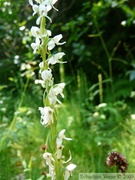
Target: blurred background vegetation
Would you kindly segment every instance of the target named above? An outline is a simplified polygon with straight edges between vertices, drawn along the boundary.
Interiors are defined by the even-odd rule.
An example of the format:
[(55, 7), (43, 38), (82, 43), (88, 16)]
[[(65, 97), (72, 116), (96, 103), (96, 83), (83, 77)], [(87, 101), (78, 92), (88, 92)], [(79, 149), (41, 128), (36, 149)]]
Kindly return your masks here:
[[(128, 172), (134, 172), (135, 160), (134, 158), (135, 144), (134, 138), (135, 134), (135, 45), (135, 0), (71, 0), (59, 0), (55, 6), (60, 10), (57, 12), (53, 11), (50, 15), (53, 21), (47, 28), (53, 32), (53, 36), (61, 33), (66, 44), (62, 47), (57, 48), (53, 51), (64, 51), (66, 55), (63, 60), (69, 62), (63, 66), (62, 64), (56, 65), (53, 70), (56, 82), (66, 82), (65, 94), (65, 98), (62, 105), (58, 107), (58, 118), (59, 116), (58, 130), (66, 127), (67, 131), (67, 136), (72, 137), (73, 141), (67, 143), (64, 153), (66, 158), (68, 158), (68, 150), (70, 149), (72, 153), (73, 163), (77, 164), (77, 167), (72, 178), (73, 180), (78, 179), (78, 174), (84, 172), (88, 173), (92, 172), (115, 172), (115, 168), (108, 168), (106, 164), (106, 158), (109, 152), (116, 151), (120, 152), (125, 155), (129, 163)], [(0, 180), (30, 179), (35, 180), (40, 179), (46, 179), (45, 172), (47, 172), (47, 168), (42, 157), (47, 129), (42, 127), (40, 123), (40, 116), (37, 108), (42, 105), (42, 97), (43, 91), (41, 87), (35, 84), (35, 80), (39, 78), (38, 69), (38, 65), (41, 57), (33, 55), (33, 53), (30, 45), (34, 39), (30, 35), (30, 30), (31, 26), (35, 25), (35, 17), (31, 17), (32, 11), (27, 0), (8, 0), (6, 1), (0, 0)]]

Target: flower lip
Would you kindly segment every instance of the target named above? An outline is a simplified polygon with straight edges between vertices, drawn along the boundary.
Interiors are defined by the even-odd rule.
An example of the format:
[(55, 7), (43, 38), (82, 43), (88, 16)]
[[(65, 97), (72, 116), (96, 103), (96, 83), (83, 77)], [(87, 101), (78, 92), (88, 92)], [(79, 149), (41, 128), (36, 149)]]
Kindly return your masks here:
[(53, 65), (57, 63), (65, 63), (67, 62), (62, 62), (58, 60), (60, 59), (66, 54), (64, 52), (60, 52), (56, 54), (51, 56), (52, 57), (48, 58), (48, 65), (52, 64)]
[(51, 50), (55, 47), (55, 43), (57, 45), (62, 45), (66, 43), (65, 41), (61, 43), (59, 42), (62, 38), (62, 34), (58, 34), (60, 35), (57, 35), (48, 42), (48, 49)]
[(76, 165), (74, 164), (69, 164), (66, 168), (66, 170), (71, 171), (73, 171), (76, 167)]

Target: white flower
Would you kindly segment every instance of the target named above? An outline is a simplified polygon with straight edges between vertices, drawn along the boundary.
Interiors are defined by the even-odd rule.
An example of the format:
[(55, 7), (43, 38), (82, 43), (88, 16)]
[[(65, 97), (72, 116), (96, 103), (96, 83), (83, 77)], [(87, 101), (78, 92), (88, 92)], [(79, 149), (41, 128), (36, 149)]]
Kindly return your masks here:
[(36, 37), (41, 38), (41, 37), (42, 33), (41, 35), (41, 30), (37, 27), (36, 26), (32, 26), (31, 30), (32, 36)]
[(56, 155), (57, 159), (60, 159), (62, 155), (62, 151), (64, 147), (62, 144), (58, 149), (57, 147)]
[(53, 85), (52, 74), (50, 67), (48, 70), (45, 70), (41, 72), (41, 76), (44, 82), (45, 86), (48, 85), (48, 86), (52, 86)]
[(33, 15), (37, 14), (38, 13), (39, 13), (39, 17), (36, 22), (37, 26), (38, 24), (39, 26), (40, 20), (43, 16), (49, 19), (51, 23), (51, 21), (52, 21), (50, 17), (48, 15), (47, 17), (47, 12), (51, 10), (53, 8), (58, 11), (53, 5), (59, 0), (46, 0), (41, 3), (41, 1), (39, 0), (34, 0), (40, 5), (33, 4), (33, 0), (29, 0), (29, 3), (32, 7), (33, 11)]
[(52, 9), (53, 8), (57, 11), (59, 10), (57, 9), (53, 6), (58, 0), (46, 0), (42, 3), (47, 6), (48, 10), (48, 11)]
[(36, 54), (36, 53), (39, 49), (40, 45), (40, 41), (39, 38), (36, 38), (36, 42), (31, 44), (31, 46), (34, 51), (33, 50), (34, 54)]
[(58, 60), (60, 59), (66, 54), (62, 52), (60, 52), (54, 55), (49, 58), (48, 59), (48, 65), (51, 64), (53, 65), (57, 63), (65, 63), (67, 62), (62, 62)]
[(65, 83), (59, 83), (59, 85), (58, 83), (56, 87), (53, 88), (55, 89), (53, 89), (56, 95), (60, 94), (64, 99), (64, 97), (63, 90), (65, 86)]
[(56, 180), (56, 174), (54, 166), (49, 166), (49, 174), (46, 174), (48, 175), (46, 176), (51, 178), (51, 180)]
[(47, 152), (46, 151), (43, 155), (43, 157), (46, 161), (46, 163), (49, 167), (49, 174), (47, 174), (47, 177), (51, 177), (51, 180), (55, 180), (56, 179), (56, 175), (55, 170), (53, 163), (54, 163), (54, 158), (53, 158), (51, 153)]
[(46, 152), (43, 154), (43, 158), (46, 160), (46, 164), (49, 166), (53, 166), (52, 163), (53, 161), (54, 163), (54, 158), (53, 158), (51, 153)]
[(54, 123), (53, 114), (53, 110), (49, 107), (43, 107), (45, 108), (40, 107), (39, 108), (41, 115), (41, 124), (45, 126), (47, 126)]
[(51, 87), (50, 91), (49, 89), (48, 98), (51, 105), (55, 105), (57, 103), (55, 102), (61, 103), (57, 98), (57, 94), (56, 96), (54, 89), (53, 91), (53, 87)]
[[(41, 84), (43, 88), (47, 88), (48, 86), (52, 86), (53, 84), (52, 75), (52, 71), (49, 67), (48, 70), (43, 70), (39, 69), (41, 70), (39, 71), (41, 75), (41, 78), (43, 79), (37, 79), (35, 80), (35, 84)], [(43, 64), (43, 63), (42, 61), (40, 64), (41, 68)]]
[(51, 70), (49, 67), (48, 70), (46, 70), (42, 71), (41, 76), (44, 81), (46, 81), (52, 79), (52, 75)]
[(63, 139), (68, 140), (72, 140), (72, 138), (68, 138), (64, 135), (65, 131), (65, 129), (64, 129), (60, 131), (57, 138), (56, 139), (57, 150), (60, 146), (61, 148), (62, 142)]
[[(35, 13), (33, 14), (37, 13), (38, 10), (40, 16), (38, 18), (36, 21), (36, 24), (39, 25), (40, 23), (40, 19), (43, 17), (45, 17), (49, 19), (50, 21), (51, 22), (52, 22), (51, 18), (48, 16), (47, 15), (48, 10), (49, 11), (48, 7), (42, 4), (40, 4), (37, 9), (37, 6), (35, 9)], [(33, 7), (34, 7), (34, 6), (33, 5)], [(33, 8), (33, 10), (34, 10), (34, 9)]]
[(51, 105), (57, 104), (56, 103), (56, 102), (61, 103), (58, 99), (57, 97), (59, 94), (63, 97), (61, 98), (64, 98), (63, 90), (65, 86), (65, 83), (59, 83), (61, 84), (57, 84), (55, 87), (51, 87), (51, 88), (48, 94), (49, 101)]
[[(53, 5), (59, 0), (46, 0), (42, 2), (43, 5), (47, 6), (48, 10), (51, 10), (53, 8), (58, 11)], [(29, 0), (29, 3), (32, 7), (34, 5), (33, 2), (33, 0)], [(42, 0), (34, 0), (38, 3), (41, 4), (41, 1)]]
[(55, 43), (57, 45), (62, 45), (67, 42), (61, 42), (63, 43), (58, 42), (62, 39), (62, 35), (60, 34), (61, 35), (57, 35), (48, 42), (48, 49), (51, 50), (55, 47)]
[(76, 165), (74, 164), (70, 164), (66, 167), (64, 175), (64, 180), (68, 180), (71, 175), (72, 175), (72, 171), (76, 168)]

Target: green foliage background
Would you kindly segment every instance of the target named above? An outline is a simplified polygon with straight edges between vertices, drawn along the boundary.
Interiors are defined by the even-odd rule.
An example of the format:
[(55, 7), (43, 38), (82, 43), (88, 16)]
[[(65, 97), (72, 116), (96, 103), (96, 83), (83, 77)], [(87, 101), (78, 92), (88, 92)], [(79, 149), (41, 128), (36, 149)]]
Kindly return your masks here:
[[(55, 6), (60, 10), (57, 12), (53, 11), (50, 15), (53, 21), (53, 24), (48, 23), (48, 28), (53, 32), (53, 36), (61, 33), (66, 44), (62, 47), (57, 48), (60, 51), (64, 51), (66, 55), (63, 60), (68, 62), (65, 66), (57, 64), (53, 70), (56, 82), (66, 82), (65, 94), (65, 98), (62, 105), (58, 108), (58, 130), (66, 127), (68, 136), (73, 138), (73, 142), (65, 144), (65, 158), (69, 157), (68, 150), (71, 149), (73, 160), (77, 167), (71, 180), (78, 179), (79, 172), (115, 172), (115, 168), (108, 168), (106, 164), (106, 158), (109, 152), (118, 151), (125, 155), (129, 164), (128, 172), (134, 172), (134, 139), (135, 127), (134, 118), (135, 111), (134, 107), (135, 97), (135, 0), (93, 0), (79, 1), (59, 0)], [(6, 1), (0, 0), (0, 84), (0, 179), (2, 180), (22, 178), (36, 180), (39, 178), (46, 179), (44, 172), (48, 171), (42, 158), (42, 146), (45, 142), (45, 138), (48, 130), (42, 127), (40, 123), (40, 116), (37, 108), (42, 105), (42, 88), (34, 83), (39, 77), (38, 70), (38, 64), (40, 61), (40, 56), (34, 56), (30, 45), (33, 39), (30, 34), (30, 30), (31, 26), (35, 25), (35, 17), (31, 17), (32, 11), (27, 0), (10, 0)]]

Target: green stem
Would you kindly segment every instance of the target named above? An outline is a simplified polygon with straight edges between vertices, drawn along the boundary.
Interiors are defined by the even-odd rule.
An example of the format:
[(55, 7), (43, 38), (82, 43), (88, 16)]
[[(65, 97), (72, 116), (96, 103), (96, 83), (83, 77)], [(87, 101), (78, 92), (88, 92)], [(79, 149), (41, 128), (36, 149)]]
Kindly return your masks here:
[(110, 55), (104, 40), (100, 31), (97, 20), (96, 19), (95, 17), (95, 22), (98, 32), (100, 40), (106, 55), (108, 60), (109, 75), (109, 76), (111, 80), (110, 84), (111, 82), (111, 88), (113, 99), (114, 102), (114, 92), (113, 81), (112, 66), (112, 57)]
[[(49, 134), (50, 133), (47, 137), (47, 140), (48, 146), (52, 153), (55, 160), (54, 165), (55, 169), (56, 177), (57, 180), (62, 179), (61, 175), (62, 176), (60, 172), (61, 172), (61, 162), (59, 162), (59, 161), (56, 157), (56, 149), (57, 151), (56, 143), (56, 139), (57, 135), (56, 131), (57, 123), (56, 116), (56, 112), (54, 112), (54, 124), (53, 122), (50, 126), (50, 130)], [(49, 67), (46, 60), (47, 59), (47, 55), (51, 53), (47, 50), (47, 44), (49, 39), (48, 35), (44, 37), (42, 37), (42, 42), (40, 52), (40, 54), (42, 58), (42, 60), (44, 64), (44, 67), (45, 71)], [(43, 95), (43, 102), (44, 106), (49, 106), (53, 109), (54, 109), (53, 105), (52, 108), (48, 99), (48, 94), (51, 87), (47, 85), (46, 86), (45, 91)], [(46, 27), (46, 21), (45, 17), (42, 17), (41, 20), (40, 28), (41, 32), (41, 34), (45, 34), (46, 32), (45, 25)]]
[[(56, 151), (56, 123), (54, 122), (55, 123), (51, 124), (51, 141), (52, 143), (53, 155)], [(57, 120), (53, 120), (55, 121)]]
[[(42, 59), (44, 63), (45, 68), (47, 69), (48, 67), (46, 61), (47, 47), (46, 48), (47, 42), (48, 37), (42, 37), (42, 41), (41, 54)], [(41, 34), (45, 34), (45, 29), (46, 21), (45, 17), (42, 17), (40, 26)]]

